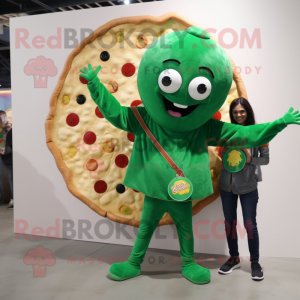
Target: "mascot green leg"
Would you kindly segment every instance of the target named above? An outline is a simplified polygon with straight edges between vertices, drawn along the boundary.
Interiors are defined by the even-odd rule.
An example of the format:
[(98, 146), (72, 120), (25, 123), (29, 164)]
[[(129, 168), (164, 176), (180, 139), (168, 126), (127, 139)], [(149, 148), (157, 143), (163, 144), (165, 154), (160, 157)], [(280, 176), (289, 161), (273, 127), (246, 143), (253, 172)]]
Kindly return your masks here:
[(144, 203), (139, 231), (131, 254), (127, 262), (113, 264), (110, 268), (109, 274), (112, 279), (120, 281), (135, 277), (140, 275), (141, 270), (140, 266), (144, 259), (146, 251), (148, 247), (153, 234), (160, 220), (165, 212), (168, 212), (171, 216), (174, 222), (178, 232), (182, 262), (182, 275), (193, 283), (200, 284), (204, 284), (209, 282), (211, 277), (209, 270), (201, 267), (194, 260), (194, 244), (192, 222), (192, 201), (184, 202), (165, 201), (145, 196)]

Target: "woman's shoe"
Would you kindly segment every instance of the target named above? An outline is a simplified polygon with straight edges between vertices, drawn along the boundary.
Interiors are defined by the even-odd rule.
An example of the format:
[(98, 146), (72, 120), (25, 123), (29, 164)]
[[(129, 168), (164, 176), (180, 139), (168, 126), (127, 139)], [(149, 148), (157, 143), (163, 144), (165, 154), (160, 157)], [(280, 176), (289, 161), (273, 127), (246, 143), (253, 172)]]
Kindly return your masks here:
[(13, 209), (14, 206), (13, 199), (11, 199), (8, 205), (7, 209)]
[(240, 261), (239, 257), (236, 258), (230, 257), (223, 266), (222, 265), (218, 272), (221, 274), (225, 274), (225, 275), (229, 274), (235, 269), (241, 267)]
[(264, 276), (263, 271), (259, 263), (257, 262), (252, 262), (251, 265), (251, 278), (256, 281), (260, 281), (264, 279)]

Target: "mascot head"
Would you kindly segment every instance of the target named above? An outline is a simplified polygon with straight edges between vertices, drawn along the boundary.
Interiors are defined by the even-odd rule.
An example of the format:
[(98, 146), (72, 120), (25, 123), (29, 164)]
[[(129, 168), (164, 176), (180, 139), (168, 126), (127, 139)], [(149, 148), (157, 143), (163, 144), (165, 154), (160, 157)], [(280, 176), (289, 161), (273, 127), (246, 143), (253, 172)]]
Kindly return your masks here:
[(232, 67), (228, 56), (224, 50), (214, 41), (210, 39), (210, 34), (201, 29), (196, 27), (191, 27), (184, 31), (179, 31), (170, 33), (162, 36), (148, 48), (143, 56), (139, 67), (138, 78), (138, 89), (145, 108), (154, 121), (167, 130), (175, 132), (187, 132), (195, 129), (206, 123), (222, 106), (229, 92), (232, 82)]

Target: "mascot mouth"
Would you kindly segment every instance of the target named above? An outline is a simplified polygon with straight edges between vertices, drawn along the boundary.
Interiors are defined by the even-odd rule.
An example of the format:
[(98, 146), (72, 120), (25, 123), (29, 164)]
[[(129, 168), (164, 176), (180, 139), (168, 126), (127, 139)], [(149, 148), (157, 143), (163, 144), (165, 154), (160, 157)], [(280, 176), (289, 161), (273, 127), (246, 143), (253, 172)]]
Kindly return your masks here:
[(170, 101), (165, 97), (162, 95), (165, 107), (167, 111), (171, 116), (176, 117), (183, 117), (187, 116), (195, 110), (199, 105), (200, 104), (190, 106), (178, 104)]

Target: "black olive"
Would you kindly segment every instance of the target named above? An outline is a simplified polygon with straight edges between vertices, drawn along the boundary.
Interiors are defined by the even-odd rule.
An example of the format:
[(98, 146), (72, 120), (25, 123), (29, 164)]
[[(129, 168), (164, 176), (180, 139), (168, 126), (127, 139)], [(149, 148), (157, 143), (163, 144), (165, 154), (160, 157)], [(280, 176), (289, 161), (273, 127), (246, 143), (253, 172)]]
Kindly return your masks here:
[(122, 184), (118, 184), (116, 188), (117, 192), (121, 194), (125, 192), (125, 186)]
[(103, 51), (100, 55), (100, 59), (103, 61), (108, 61), (110, 57), (110, 55), (107, 51)]
[(81, 105), (85, 103), (86, 101), (86, 97), (84, 95), (81, 95), (77, 96), (77, 100), (76, 98), (77, 103)]

